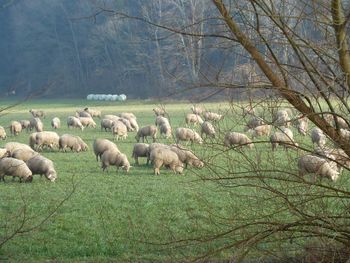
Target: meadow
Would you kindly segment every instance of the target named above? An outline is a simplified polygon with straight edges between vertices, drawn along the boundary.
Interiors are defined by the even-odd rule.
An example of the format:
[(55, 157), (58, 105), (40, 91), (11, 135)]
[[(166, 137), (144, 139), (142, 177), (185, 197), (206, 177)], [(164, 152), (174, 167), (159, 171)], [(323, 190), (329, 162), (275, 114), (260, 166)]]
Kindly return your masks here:
[[(225, 167), (230, 166), (234, 171), (244, 170), (250, 159), (261, 158), (261, 167), (269, 165), (274, 162), (287, 166), (292, 170), (296, 170), (295, 163), (298, 152), (279, 150), (272, 154), (268, 144), (257, 144), (254, 151), (239, 155), (230, 152), (220, 153), (220, 136), (216, 141), (200, 146), (193, 146), (195, 151), (210, 164), (217, 163), (218, 169), (197, 169), (189, 167), (181, 176), (163, 168), (160, 176), (154, 176), (152, 167), (145, 164), (145, 159), (141, 157), (139, 166), (135, 165), (131, 155), (135, 133), (131, 132), (126, 140), (116, 142), (120, 150), (127, 155), (132, 166), (130, 173), (110, 167), (107, 172), (103, 172), (92, 151), (92, 143), (95, 138), (105, 138), (113, 140), (112, 133), (99, 130), (99, 121), (96, 117), (97, 129), (87, 128), (83, 131), (75, 129), (68, 129), (65, 123), (68, 115), (74, 115), (75, 111), (86, 106), (99, 109), (104, 114), (116, 114), (122, 112), (132, 112), (136, 115), (140, 127), (154, 123), (155, 118), (152, 109), (157, 105), (153, 102), (130, 101), (125, 103), (105, 102), (90, 102), (83, 100), (45, 100), (24, 102), (1, 113), (0, 125), (8, 127), (11, 120), (31, 119), (29, 108), (43, 109), (48, 114), (43, 121), (45, 130), (52, 130), (50, 124), (51, 118), (58, 116), (61, 120), (61, 128), (56, 131), (60, 135), (68, 133), (80, 136), (90, 147), (89, 151), (79, 153), (44, 150), (41, 154), (53, 161), (59, 178), (53, 183), (36, 175), (31, 183), (20, 183), (7, 177), (5, 183), (0, 183), (0, 241), (17, 231), (16, 236), (0, 248), (0, 260), (23, 261), (42, 261), (47, 260), (70, 261), (82, 260), (94, 261), (174, 261), (194, 259), (231, 243), (228, 236), (220, 239), (193, 245), (177, 241), (217, 233), (226, 229), (225, 220), (244, 217), (251, 214), (251, 204), (243, 201), (246, 193), (259, 196), (258, 190), (247, 190), (227, 188), (227, 184), (205, 179), (216, 178), (218, 171), (227, 175)], [(190, 103), (170, 103), (165, 104), (173, 129), (185, 125), (183, 116), (190, 111)], [(243, 131), (243, 119), (231, 113), (219, 127), (223, 130), (234, 130)], [(11, 136), (8, 130), (8, 138), (0, 143), (0, 147), (11, 141), (28, 143), (29, 133), (23, 131), (18, 137)], [(209, 258), (216, 259), (231, 259), (235, 250), (227, 249), (213, 253)], [(227, 111), (230, 106), (224, 103), (207, 103), (204, 107), (216, 111)], [(311, 146), (310, 139), (296, 134), (297, 142), (302, 142), (304, 146)], [(159, 138), (160, 143), (173, 143), (174, 139)], [(2, 100), (2, 109), (14, 102)], [(266, 215), (271, 210), (266, 206)], [(219, 153), (212, 157), (214, 152)]]

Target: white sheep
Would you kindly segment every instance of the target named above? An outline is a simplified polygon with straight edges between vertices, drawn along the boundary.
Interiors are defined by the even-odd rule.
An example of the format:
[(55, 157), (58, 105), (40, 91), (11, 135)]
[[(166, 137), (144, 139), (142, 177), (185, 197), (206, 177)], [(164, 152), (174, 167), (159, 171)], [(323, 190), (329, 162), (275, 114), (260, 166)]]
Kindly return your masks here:
[(54, 117), (51, 121), (51, 127), (55, 129), (56, 129), (60, 128), (61, 122), (59, 118), (58, 117)]
[(137, 132), (138, 132), (139, 128), (139, 126), (136, 120), (137, 119), (131, 118), (128, 119), (132, 128)]
[(1, 125), (0, 128), (0, 139), (5, 140), (7, 137), (7, 135), (5, 130)]
[(162, 124), (166, 124), (170, 125), (169, 120), (165, 117), (161, 116), (157, 116), (155, 121), (155, 125), (157, 126), (161, 126)]
[(251, 136), (253, 140), (256, 137), (265, 136), (269, 136), (271, 131), (271, 125), (261, 125), (249, 130), (248, 132), (251, 133)]
[(27, 160), (26, 164), (31, 171), (33, 175), (35, 174), (44, 175), (49, 181), (54, 182), (57, 178), (57, 174), (52, 161), (45, 157), (39, 154)]
[(59, 136), (56, 132), (48, 131), (45, 131), (41, 132), (37, 132), (35, 136), (35, 144), (37, 148), (37, 150), (42, 150), (44, 146), (46, 146), (51, 149), (60, 147), (59, 146)]
[(9, 155), (9, 153), (6, 148), (0, 148), (0, 158), (8, 157)]
[(32, 116), (35, 118), (45, 118), (45, 112), (41, 110), (38, 110), (32, 109), (28, 111), (32, 114)]
[(75, 116), (75, 117), (80, 118), (78, 117), (83, 117), (92, 118), (92, 116), (87, 111), (81, 110), (77, 110)]
[(22, 130), (22, 125), (17, 121), (12, 121), (10, 125), (10, 131), (12, 135), (17, 136)]
[(188, 113), (185, 118), (185, 121), (187, 125), (194, 124), (194, 125), (199, 124), (201, 125), (203, 122), (202, 118), (198, 115), (192, 113)]
[(175, 132), (176, 142), (178, 145), (179, 141), (190, 141), (191, 143), (195, 142), (201, 144), (203, 143), (203, 140), (199, 134), (195, 131), (191, 129), (188, 128), (178, 127)]
[(249, 140), (248, 136), (242, 133), (234, 132), (229, 132), (225, 134), (224, 141), (224, 145), (225, 147), (229, 147), (233, 145), (237, 145), (241, 148), (242, 146), (246, 146), (253, 149), (254, 145), (250, 139)]
[(107, 139), (104, 139), (98, 138), (94, 140), (93, 146), (93, 150), (96, 157), (97, 162), (99, 157), (100, 157), (100, 159), (104, 151), (111, 149), (115, 149), (119, 151), (117, 145)]
[(84, 110), (84, 111), (88, 112), (91, 116), (92, 117), (96, 117), (101, 118), (101, 111), (99, 110), (94, 109), (86, 107)]
[(153, 113), (154, 112), (156, 116), (165, 116), (166, 112), (164, 108), (161, 108), (157, 107), (153, 109)]
[(211, 137), (215, 137), (216, 133), (214, 126), (208, 121), (204, 121), (201, 125), (201, 136), (202, 138), (204, 133), (207, 136)]
[(203, 113), (203, 109), (199, 106), (193, 105), (194, 106), (190, 106), (192, 107), (190, 108), (193, 114), (200, 115)]
[(106, 129), (111, 130), (112, 127), (114, 122), (112, 121), (114, 120), (106, 119), (102, 119), (101, 122), (101, 132), (104, 129), (106, 131), (108, 130)]
[(149, 144), (143, 143), (135, 143), (133, 149), (132, 154), (132, 158), (134, 158), (135, 162), (135, 164), (139, 164), (138, 158), (141, 157), (148, 157), (149, 148)]
[(318, 146), (323, 147), (326, 143), (326, 137), (323, 132), (322, 130), (317, 127), (314, 127), (311, 131), (311, 139), (313, 144), (315, 144), (315, 142)]
[(206, 121), (218, 121), (222, 119), (223, 117), (223, 115), (216, 113), (207, 111), (203, 113), (203, 116)]
[(249, 129), (253, 129), (257, 127), (265, 124), (263, 120), (263, 119), (259, 118), (261, 117), (253, 116), (255, 117), (250, 118), (245, 127), (244, 126), (244, 131), (248, 131)]
[(33, 128), (37, 131), (35, 132), (42, 132), (43, 130), (44, 125), (43, 125), (42, 121), (38, 118), (34, 118), (30, 120), (30, 130), (32, 130)]
[(282, 129), (280, 130), (282, 131), (276, 132), (270, 136), (270, 141), (272, 146), (272, 150), (275, 150), (278, 145), (282, 145), (285, 149), (292, 148), (290, 149), (295, 149), (300, 145), (294, 141), (293, 134), (291, 130), (287, 128)]
[(128, 172), (129, 172), (130, 167), (131, 167), (129, 162), (125, 154), (119, 152), (119, 150), (113, 149), (109, 149), (102, 154), (101, 159), (102, 166), (100, 167), (104, 170), (103, 171), (110, 165), (115, 165), (117, 168), (117, 172), (120, 166), (121, 167)]
[(6, 151), (7, 149), (9, 155), (11, 156), (14, 151), (18, 149), (25, 149), (32, 150), (31, 147), (25, 144), (16, 142), (9, 142), (5, 144), (4, 148), (6, 148)]
[(350, 168), (350, 160), (349, 156), (345, 153), (345, 151), (339, 148), (330, 148), (323, 146), (325, 147), (316, 147), (314, 151), (314, 154), (319, 155), (317, 156), (325, 157), (336, 162), (339, 169), (339, 170), (343, 167), (345, 167)]
[(137, 120), (136, 116), (132, 113), (124, 112), (121, 113), (117, 116), (128, 119), (130, 122), (130, 119), (134, 119)]
[(94, 120), (90, 117), (79, 117), (79, 119), (81, 123), (83, 126), (84, 127), (89, 127), (96, 128), (96, 124)]
[(107, 119), (113, 121), (117, 121), (121, 119), (122, 118), (115, 115), (109, 114), (106, 115), (105, 116), (104, 114), (103, 119)]
[(150, 160), (150, 156), (151, 152), (157, 148), (163, 148), (170, 149), (170, 146), (162, 143), (153, 143), (149, 144), (147, 155), (147, 160), (146, 164), (148, 165)]
[(111, 130), (112, 130), (113, 137), (117, 140), (122, 139), (122, 140), (127, 138), (127, 129), (126, 125), (122, 122), (120, 121), (116, 121), (118, 122), (114, 122)]
[(339, 176), (339, 171), (337, 170), (337, 166), (335, 162), (326, 160), (326, 159), (316, 156), (314, 155), (308, 154), (299, 158), (298, 162), (299, 176), (303, 176), (306, 174), (314, 174), (318, 175), (322, 177), (327, 177), (331, 179), (332, 181), (336, 181)]
[(77, 117), (72, 116), (68, 116), (67, 121), (67, 125), (69, 129), (70, 127), (77, 128), (81, 128), (79, 129), (84, 130), (84, 127), (81, 122)]
[(24, 129), (26, 129), (27, 133), (29, 131), (30, 127), (30, 121), (28, 120), (21, 120), (19, 121), (22, 127), (22, 131)]
[(162, 123), (159, 127), (160, 133), (160, 135), (164, 135), (166, 139), (170, 138), (172, 134), (172, 129), (170, 125), (170, 124), (163, 123), (163, 125)]
[(39, 153), (38, 153), (31, 149), (18, 149), (12, 152), (11, 157), (17, 159), (21, 160), (25, 162)]
[(298, 131), (301, 135), (306, 136), (308, 129), (308, 119), (306, 118), (300, 118), (302, 119), (298, 119), (298, 122), (297, 127)]
[(32, 173), (24, 161), (20, 160), (10, 157), (7, 157), (0, 159), (0, 181), (5, 181), (4, 178), (6, 176), (19, 177), (20, 181), (24, 180), (26, 182), (31, 182), (33, 178)]
[(135, 137), (136, 141), (139, 142), (141, 138), (143, 143), (145, 138), (147, 142), (147, 136), (151, 136), (153, 138), (153, 142), (157, 141), (156, 140), (157, 131), (157, 127), (154, 125), (149, 125), (144, 127), (143, 127), (140, 129), (138, 131)]
[(174, 144), (170, 146), (170, 150), (174, 151), (178, 156), (180, 161), (185, 164), (186, 169), (187, 167), (187, 165), (194, 166), (192, 167), (200, 168), (204, 167), (204, 163), (191, 151), (190, 150), (183, 147), (183, 146), (176, 144)]
[(285, 109), (280, 109), (282, 110), (278, 110), (275, 116), (274, 122), (276, 126), (284, 126), (289, 127), (290, 125), (290, 117), (287, 110)]
[(175, 173), (180, 173), (180, 175), (183, 171), (183, 165), (178, 156), (174, 151), (162, 147), (158, 147), (151, 151), (150, 156), (150, 160), (152, 161), (155, 175), (159, 175), (160, 173), (160, 169), (163, 165), (165, 166), (169, 166), (170, 169)]
[(69, 134), (63, 134), (59, 139), (59, 149), (65, 151), (66, 148), (72, 149), (70, 150), (72, 151), (78, 152), (83, 151), (87, 151), (88, 149), (88, 147), (86, 143), (78, 136), (73, 135)]
[(130, 121), (128, 119), (124, 118), (120, 118), (119, 121), (123, 123), (126, 127), (128, 132), (130, 132), (134, 131), (134, 129), (131, 125)]

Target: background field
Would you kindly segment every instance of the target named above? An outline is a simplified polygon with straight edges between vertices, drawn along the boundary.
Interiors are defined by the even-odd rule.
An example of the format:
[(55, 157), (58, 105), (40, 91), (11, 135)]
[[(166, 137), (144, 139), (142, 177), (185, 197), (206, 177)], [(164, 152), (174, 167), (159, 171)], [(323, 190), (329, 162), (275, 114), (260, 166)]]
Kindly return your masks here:
[[(35, 176), (32, 184), (21, 184), (7, 177), (6, 183), (0, 183), (0, 221), (5, 223), (0, 231), (0, 237), (5, 236), (21, 223), (25, 206), (24, 231), (44, 221), (40, 227), (23, 233), (7, 243), (0, 251), (0, 260), (32, 261), (37, 260), (92, 260), (144, 261), (177, 260), (195, 258), (231, 241), (226, 237), (213, 242), (204, 242), (200, 245), (186, 246), (174, 241), (193, 237), (198, 235), (215, 234), (226, 228), (225, 223), (215, 224), (215, 217), (234, 220), (239, 215), (251, 214), (250, 203), (243, 202), (246, 191), (252, 194), (252, 190), (228, 189), (215, 182), (201, 179), (215, 177), (210, 169), (197, 170), (189, 168), (183, 175), (175, 175), (168, 170), (161, 169), (161, 176), (154, 176), (152, 166), (145, 166), (145, 159), (140, 159), (140, 166), (133, 166), (128, 175), (121, 169), (117, 174), (114, 167), (103, 173), (91, 149), (92, 142), (96, 138), (112, 139), (112, 133), (100, 131), (99, 120), (95, 118), (97, 129), (87, 128), (83, 131), (67, 128), (65, 122), (68, 115), (73, 115), (76, 109), (89, 106), (102, 110), (102, 114), (115, 114), (126, 111), (136, 114), (140, 126), (154, 123), (155, 118), (152, 109), (156, 105), (152, 102), (133, 101), (122, 104), (111, 102), (89, 102), (83, 100), (45, 101), (26, 102), (3, 112), (0, 120), (0, 125), (7, 127), (11, 120), (30, 119), (29, 108), (44, 109), (48, 115), (43, 121), (45, 130), (51, 130), (50, 121), (55, 115), (61, 119), (62, 128), (57, 131), (59, 135), (69, 133), (81, 136), (90, 147), (89, 151), (81, 153), (63, 152), (45, 150), (42, 154), (54, 162), (59, 177), (54, 184), (39, 176)], [(261, 158), (262, 167), (275, 162), (289, 167), (293, 172), (298, 153), (292, 151), (287, 153), (280, 149), (272, 153), (268, 144), (257, 144), (254, 150), (247, 153), (250, 158)], [(186, 103), (166, 103), (166, 107), (173, 129), (184, 125), (184, 116), (189, 110), (190, 105)], [(230, 112), (220, 126), (222, 130), (243, 130), (243, 121), (240, 116)], [(194, 146), (194, 150), (204, 158), (209, 158), (220, 146), (220, 138), (202, 146)], [(129, 133), (127, 140), (117, 142), (119, 149), (127, 155), (132, 165), (131, 154), (135, 133)], [(225, 157), (219, 165), (226, 166), (235, 166), (238, 172), (243, 166), (242, 158), (248, 157), (232, 154), (230, 158)], [(0, 142), (0, 147), (10, 141), (28, 142), (29, 133), (23, 132), (17, 138), (9, 135), (7, 140)], [(225, 112), (229, 109), (228, 105), (222, 103), (204, 104), (207, 109)], [(235, 251), (229, 249), (213, 254), (213, 258), (230, 259)], [(310, 139), (296, 135), (297, 141), (306, 146), (310, 146)], [(68, 198), (48, 220), (44, 220), (64, 198)], [(2, 108), (11, 105), (13, 101), (1, 101)], [(173, 139), (160, 139), (160, 142), (172, 143)]]

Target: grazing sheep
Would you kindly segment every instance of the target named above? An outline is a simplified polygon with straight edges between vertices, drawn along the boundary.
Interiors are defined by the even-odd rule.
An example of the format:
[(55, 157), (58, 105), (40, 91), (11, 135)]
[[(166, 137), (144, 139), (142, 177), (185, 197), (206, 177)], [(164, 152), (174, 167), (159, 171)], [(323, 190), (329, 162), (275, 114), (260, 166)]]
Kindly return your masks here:
[(32, 114), (32, 116), (35, 118), (45, 118), (45, 112), (41, 110), (38, 110), (32, 109), (28, 111)]
[(201, 144), (203, 143), (203, 140), (199, 134), (193, 130), (192, 129), (179, 127), (180, 128), (177, 128), (175, 132), (176, 142), (178, 145), (179, 141), (190, 141), (191, 143), (195, 142)]
[(108, 130), (106, 129), (111, 130), (112, 127), (114, 122), (112, 121), (114, 120), (106, 119), (102, 119), (101, 122), (101, 132), (104, 129), (106, 131)]
[(337, 169), (336, 163), (314, 155), (308, 154), (299, 158), (298, 162), (299, 176), (303, 177), (306, 174), (314, 174), (318, 175), (322, 177), (327, 177), (331, 179), (332, 181), (336, 181), (339, 175), (339, 171)]
[(284, 126), (289, 127), (290, 125), (290, 117), (288, 113), (287, 109), (280, 109), (282, 110), (278, 110), (275, 116), (274, 120), (274, 124), (277, 126)]
[(158, 147), (151, 151), (150, 155), (150, 159), (152, 162), (154, 166), (154, 171), (155, 175), (159, 175), (160, 173), (160, 169), (163, 165), (168, 166), (175, 173), (180, 173), (180, 175), (183, 171), (183, 165), (179, 159), (178, 155), (173, 151), (169, 149), (161, 147)]
[(233, 145), (238, 145), (240, 148), (245, 145), (249, 147), (249, 148), (253, 148), (254, 146), (254, 145), (250, 139), (245, 134), (236, 132), (229, 132), (225, 134), (224, 141), (224, 145), (225, 147), (229, 147)]
[(158, 108), (154, 108), (153, 111), (154, 112), (156, 116), (165, 116), (166, 112), (164, 108), (162, 108), (156, 107)]
[(42, 132), (43, 130), (43, 125), (42, 121), (38, 118), (34, 118), (30, 120), (30, 130), (32, 130), (33, 128), (37, 131), (35, 132)]
[(190, 108), (193, 114), (200, 115), (203, 113), (203, 109), (201, 107), (193, 105), (194, 106), (190, 106), (192, 107)]
[(318, 147), (317, 147), (316, 147), (314, 151), (314, 155), (315, 154), (322, 157), (328, 158), (335, 161), (339, 170), (343, 167), (345, 167), (350, 168), (350, 160), (349, 156), (345, 153), (345, 151), (339, 148)]
[(206, 136), (213, 137), (215, 137), (216, 132), (214, 126), (208, 121), (204, 121), (201, 125), (201, 137), (203, 137), (203, 134), (206, 134)]
[(22, 128), (22, 129), (26, 129), (27, 133), (29, 131), (30, 127), (30, 121), (28, 120), (20, 120), (19, 123), (21, 124)]
[(102, 154), (101, 159), (102, 166), (100, 167), (104, 170), (103, 171), (110, 165), (115, 165), (117, 168), (117, 172), (120, 166), (121, 167), (128, 172), (129, 172), (130, 167), (131, 167), (129, 162), (125, 154), (119, 152), (119, 150), (115, 149), (109, 149)]
[(34, 174), (45, 175), (46, 178), (52, 182), (54, 182), (57, 178), (57, 174), (55, 170), (53, 162), (43, 156), (38, 154), (28, 160), (26, 163), (28, 167), (32, 173), (34, 176)]
[(131, 125), (129, 120), (125, 118), (120, 118), (119, 121), (123, 123), (126, 127), (128, 132), (130, 132), (134, 131), (134, 129)]
[(199, 124), (201, 125), (203, 122), (202, 118), (198, 115), (190, 113), (189, 112), (186, 116), (185, 121), (187, 125), (194, 124), (194, 125)]
[(13, 152), (10, 157), (21, 160), (25, 162), (36, 155), (40, 154), (31, 149), (18, 149), (14, 151)]
[(87, 111), (81, 110), (77, 110), (75, 116), (75, 117), (79, 118), (80, 117), (92, 118), (92, 116)]
[(112, 120), (113, 121), (117, 121), (121, 119), (122, 118), (115, 115), (107, 114), (108, 115), (104, 115), (103, 118), (104, 119)]
[(161, 126), (162, 124), (166, 124), (170, 126), (169, 120), (165, 117), (161, 116), (157, 116), (155, 121), (155, 125), (157, 126)]
[(128, 119), (132, 128), (137, 132), (138, 132), (139, 128), (139, 126), (136, 120), (137, 119), (131, 118), (129, 119)]
[(139, 165), (138, 158), (141, 157), (148, 157), (149, 148), (149, 144), (143, 143), (135, 143), (133, 149), (132, 154), (132, 158), (134, 158), (135, 162), (135, 164)]
[(99, 139), (95, 139), (93, 145), (94, 154), (95, 154), (97, 162), (99, 157), (101, 158), (101, 155), (107, 150), (112, 149), (116, 149), (118, 152), (119, 150), (116, 144), (113, 143), (113, 142), (106, 139), (102, 139), (98, 138)]
[(147, 156), (147, 162), (146, 164), (148, 165), (150, 160), (150, 156), (151, 152), (157, 148), (165, 148), (170, 149), (170, 146), (166, 145), (167, 144), (157, 143), (153, 143), (149, 144)]
[(60, 127), (60, 123), (61, 125), (60, 119), (58, 117), (54, 117), (51, 122), (51, 127), (55, 129), (61, 128)]
[(135, 119), (135, 120), (137, 119), (136, 116), (132, 113), (123, 112), (118, 115), (119, 117), (128, 119), (130, 122), (130, 119)]
[(0, 128), (0, 139), (5, 140), (7, 137), (7, 135), (5, 130), (1, 125)]
[(37, 150), (42, 150), (44, 146), (46, 146), (52, 149), (56, 147), (58, 148), (59, 146), (59, 136), (56, 132), (48, 131), (44, 131), (42, 132), (37, 132), (35, 136), (35, 144), (33, 144), (37, 146)]
[(9, 155), (9, 153), (6, 148), (0, 148), (0, 158), (8, 157)]
[(77, 128), (81, 128), (79, 129), (84, 130), (84, 127), (81, 122), (78, 118), (73, 116), (69, 116), (67, 119), (67, 125), (69, 129), (70, 127)]
[(92, 117), (96, 117), (101, 118), (101, 112), (100, 110), (92, 109), (87, 107), (83, 109), (85, 110), (84, 111), (88, 112), (91, 116)]
[(271, 125), (261, 125), (247, 131), (251, 133), (252, 140), (253, 139), (256, 137), (265, 136), (269, 136), (271, 131)]
[(223, 115), (216, 113), (207, 111), (203, 113), (203, 116), (206, 121), (218, 121), (222, 119), (223, 117)]
[(122, 140), (127, 138), (127, 129), (126, 125), (122, 122), (120, 121), (116, 121), (118, 122), (114, 122), (112, 128), (112, 132), (114, 139), (118, 140), (121, 139), (123, 139)]
[(180, 161), (185, 164), (186, 169), (187, 167), (187, 165), (194, 166), (192, 167), (200, 168), (204, 167), (204, 163), (196, 156), (195, 156), (193, 152), (179, 145), (174, 144), (170, 146), (170, 150), (174, 151), (178, 156)]
[(17, 136), (22, 130), (22, 126), (19, 122), (15, 121), (12, 121), (10, 125), (10, 131), (12, 135)]
[(67, 134), (63, 134), (59, 139), (59, 149), (65, 151), (66, 148), (70, 148), (72, 152), (73, 151), (78, 152), (83, 151), (87, 151), (88, 147), (86, 143), (78, 136)]
[(318, 146), (323, 147), (326, 143), (326, 137), (323, 132), (322, 130), (317, 127), (314, 127), (311, 131), (311, 139), (313, 144), (315, 144), (315, 142)]
[(84, 127), (89, 127), (96, 128), (96, 124), (94, 120), (90, 117), (79, 117), (79, 119), (81, 123), (83, 126)]
[(244, 128), (244, 131), (248, 131), (249, 129), (253, 129), (259, 126), (264, 125), (264, 121), (259, 117), (253, 116), (255, 117), (253, 117), (249, 120)]
[(16, 142), (10, 142), (6, 143), (4, 147), (8, 152), (9, 156), (11, 156), (15, 150), (20, 149), (25, 149), (32, 150), (31, 147), (25, 144), (20, 143)]
[(294, 140), (292, 131), (290, 129), (287, 128), (283, 129), (279, 132), (275, 132), (274, 134), (270, 136), (270, 141), (272, 146), (272, 150), (275, 150), (278, 145), (282, 145), (285, 149), (291, 148), (294, 149), (299, 146), (298, 145)]
[(4, 179), (5, 175), (15, 177), (19, 177), (21, 183), (23, 179), (26, 182), (31, 182), (33, 178), (32, 173), (24, 161), (20, 160), (10, 157), (7, 157), (0, 159), (0, 181), (5, 181)]
[(298, 131), (301, 135), (306, 136), (308, 129), (308, 119), (304, 118), (300, 118), (302, 119), (298, 119), (298, 122), (297, 127)]
[(167, 124), (163, 123), (165, 124), (161, 124), (159, 128), (160, 132), (160, 135), (164, 135), (166, 139), (170, 138), (172, 133), (172, 129), (170, 125), (171, 124)]
[(139, 142), (142, 137), (142, 142), (144, 142), (145, 137), (147, 142), (147, 136), (151, 136), (153, 138), (153, 142), (157, 141), (156, 140), (157, 131), (157, 127), (154, 125), (150, 125), (143, 127), (140, 129), (138, 131), (135, 137), (136, 141)]

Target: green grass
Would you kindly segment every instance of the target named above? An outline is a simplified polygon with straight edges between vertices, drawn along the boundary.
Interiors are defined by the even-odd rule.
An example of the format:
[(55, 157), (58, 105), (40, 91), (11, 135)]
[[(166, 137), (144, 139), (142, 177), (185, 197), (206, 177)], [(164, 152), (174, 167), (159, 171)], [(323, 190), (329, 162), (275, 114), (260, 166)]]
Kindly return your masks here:
[[(109, 167), (108, 172), (103, 173), (91, 149), (92, 142), (96, 138), (112, 139), (112, 134), (100, 131), (99, 120), (95, 119), (98, 126), (96, 129), (88, 128), (83, 131), (67, 128), (65, 122), (68, 115), (73, 115), (75, 110), (87, 106), (95, 107), (102, 110), (103, 114), (115, 114), (125, 111), (134, 112), (141, 127), (155, 122), (152, 110), (155, 104), (136, 101), (121, 103), (88, 102), (83, 100), (46, 100), (26, 102), (6, 111), (0, 120), (0, 125), (7, 127), (11, 120), (30, 119), (29, 108), (44, 109), (48, 115), (43, 121), (45, 130), (51, 130), (50, 120), (57, 115), (61, 120), (62, 128), (57, 131), (59, 135), (66, 133), (78, 135), (90, 146), (89, 151), (81, 153), (51, 151), (47, 150), (41, 153), (54, 162), (59, 177), (54, 184), (36, 175), (32, 184), (21, 184), (7, 177), (6, 183), (0, 183), (0, 220), (5, 223), (0, 225), (0, 240), (20, 224), (25, 207), (26, 219), (24, 229), (31, 228), (41, 222), (64, 198), (69, 197), (48, 220), (32, 231), (18, 235), (0, 249), (0, 260), (26, 261), (47, 260), (70, 261), (80, 260), (99, 261), (174, 261), (195, 258), (219, 247), (229, 244), (231, 240), (228, 236), (212, 242), (204, 242), (187, 246), (173, 241), (203, 235), (217, 233), (228, 228), (228, 220), (252, 215), (249, 207), (257, 200), (245, 203), (246, 195), (263, 195), (261, 191), (241, 188), (234, 189), (227, 187), (229, 183), (218, 184), (212, 181), (203, 181), (202, 178), (218, 178), (209, 168), (201, 170), (189, 169), (182, 175), (176, 175), (163, 168), (160, 176), (154, 176), (152, 166), (145, 166), (145, 159), (140, 159), (140, 166), (133, 166), (128, 174), (121, 170), (117, 173), (114, 167)], [(269, 145), (263, 144), (256, 145), (256, 149), (243, 155), (230, 151), (211, 158), (214, 153), (221, 149), (222, 136), (209, 145), (194, 146), (197, 153), (205, 158), (208, 163), (218, 164), (222, 175), (227, 175), (226, 166), (232, 171), (244, 171), (249, 170), (247, 163), (259, 155), (261, 159), (261, 167), (269, 167), (273, 161), (278, 165), (283, 165), (295, 170), (296, 152), (290, 151), (286, 153), (281, 149), (272, 154)], [(189, 110), (189, 105), (183, 103), (165, 104), (173, 127), (184, 126), (184, 116)], [(238, 117), (232, 112), (220, 125), (220, 129), (243, 131), (243, 126)], [(132, 166), (131, 154), (135, 133), (129, 133), (127, 140), (117, 142), (118, 148), (127, 155)], [(17, 138), (9, 135), (6, 141), (0, 142), (0, 147), (10, 141), (28, 142), (29, 134), (24, 131)], [(235, 250), (226, 250), (212, 255), (213, 259), (231, 259)], [(212, 110), (227, 109), (226, 104), (213, 103), (204, 105)], [(296, 134), (297, 141), (309, 146), (311, 141)], [(12, 101), (1, 101), (3, 107), (11, 105)], [(173, 139), (159, 139), (165, 143), (172, 143)], [(271, 207), (279, 204), (267, 201)], [(266, 215), (271, 210), (266, 206)]]

